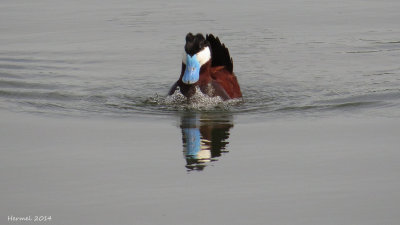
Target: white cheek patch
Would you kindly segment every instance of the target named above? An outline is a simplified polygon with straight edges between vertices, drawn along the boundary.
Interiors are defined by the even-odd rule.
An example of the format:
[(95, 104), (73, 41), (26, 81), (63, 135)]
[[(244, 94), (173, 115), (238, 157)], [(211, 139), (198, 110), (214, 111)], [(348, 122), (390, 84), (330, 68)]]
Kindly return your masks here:
[[(196, 57), (200, 64), (200, 66), (201, 66), (208, 62), (211, 58), (211, 53), (209, 47), (206, 47), (201, 51), (196, 54)], [(186, 52), (185, 52), (183, 54), (182, 61), (186, 66), (187, 54)]]
[(203, 50), (196, 54), (198, 60), (201, 66), (208, 62), (211, 58), (211, 55), (210, 48), (208, 47), (204, 48)]

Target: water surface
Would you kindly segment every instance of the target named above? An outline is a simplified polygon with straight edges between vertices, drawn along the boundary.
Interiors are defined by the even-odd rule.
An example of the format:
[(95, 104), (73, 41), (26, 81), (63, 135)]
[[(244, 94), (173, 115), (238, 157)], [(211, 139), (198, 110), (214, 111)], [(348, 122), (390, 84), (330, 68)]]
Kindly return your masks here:
[[(7, 224), (7, 216), (53, 216), (52, 224), (308, 224), (396, 224), (400, 219), (398, 214), (400, 185), (397, 172), (399, 168), (400, 63), (400, 2), (395, 0), (286, 1), (214, 1), (190, 2), (178, 0), (124, 1), (101, 2), (93, 0), (73, 1), (21, 1), (3, 0), (0, 5), (0, 208), (0, 224)], [(199, 98), (197, 102), (189, 102), (178, 95), (166, 97), (169, 88), (179, 77), (185, 34), (189, 32), (214, 33), (229, 47), (243, 95), (243, 101), (222, 102), (217, 99)]]
[(165, 3), (157, 1), (140, 2), (118, 1), (112, 4), (98, 3), (89, 0), (76, 3), (66, 3), (50, 1), (30, 2), (3, 1), (1, 8), (2, 12), (0, 26), (2, 30), (0, 53), (0, 108), (16, 111), (85, 116), (90, 115), (121, 117), (135, 117), (146, 114), (173, 115), (177, 108), (166, 106), (159, 97), (163, 97), (178, 77), (186, 32), (214, 33), (228, 46), (234, 61), (234, 68), (243, 91), (245, 103), (231, 108), (235, 114), (265, 118), (298, 115), (328, 115), (351, 111), (358, 113), (394, 117), (399, 117), (399, 73), (400, 33), (397, 25), (399, 5), (398, 1), (341, 1), (337, 2), (287, 1), (278, 4), (255, 1), (247, 3), (237, 2), (227, 7), (224, 2), (196, 5), (179, 1)]

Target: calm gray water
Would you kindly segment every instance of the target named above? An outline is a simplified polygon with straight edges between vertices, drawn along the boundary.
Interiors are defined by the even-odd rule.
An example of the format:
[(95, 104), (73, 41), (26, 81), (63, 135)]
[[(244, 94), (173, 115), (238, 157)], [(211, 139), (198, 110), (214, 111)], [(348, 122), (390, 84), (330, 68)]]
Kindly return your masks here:
[(236, 2), (226, 6), (226, 2), (206, 2), (197, 4), (180, 1), (148, 1), (144, 2), (118, 1), (111, 3), (100, 3), (90, 0), (77, 2), (41, 1), (37, 2), (21, 1), (2, 1), (0, 20), (0, 107), (12, 111), (84, 116), (89, 115), (109, 115), (113, 117), (134, 117), (151, 114), (159, 115), (174, 114), (179, 108), (164, 102), (163, 98), (180, 73), (181, 54), (183, 50), (184, 38), (187, 32), (212, 33), (219, 36), (229, 48), (234, 61), (234, 68), (244, 95), (244, 103), (229, 108), (235, 114), (265, 118), (271, 117), (338, 114), (349, 111), (359, 114), (374, 114), (398, 118), (400, 114), (400, 30), (398, 24), (400, 3), (396, 1), (285, 1), (277, 3), (264, 1)]
[[(193, 2), (178, 0), (116, 1), (1, 0), (0, 8), (0, 224), (283, 224), (352, 224), (399, 224), (400, 181), (398, 177), (399, 166), (400, 102), (400, 0), (357, 0), (209, 1)], [(185, 36), (189, 32), (214, 33), (229, 48), (243, 95), (243, 101), (223, 103), (204, 97), (194, 104), (188, 104), (177, 96), (169, 99), (166, 94), (173, 83), (178, 79)], [(34, 223), (10, 221), (9, 217), (52, 216), (52, 221)]]

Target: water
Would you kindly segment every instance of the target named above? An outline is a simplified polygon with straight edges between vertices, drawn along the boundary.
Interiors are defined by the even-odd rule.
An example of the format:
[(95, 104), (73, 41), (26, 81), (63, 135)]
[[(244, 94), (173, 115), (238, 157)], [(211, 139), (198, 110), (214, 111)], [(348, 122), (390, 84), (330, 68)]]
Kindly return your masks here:
[[(92, 0), (74, 1), (23, 1), (3, 0), (0, 4), (0, 154), (0, 223), (7, 223), (7, 216), (53, 215), (53, 224), (180, 224), (186, 220), (199, 225), (209, 220), (221, 224), (393, 224), (400, 220), (398, 216), (400, 184), (398, 180), (400, 96), (400, 2), (396, 0), (359, 0), (321, 1), (308, 0), (262, 1), (213, 1), (191, 2), (178, 0), (166, 1), (135, 1), (121, 0), (106, 2)], [(243, 96), (243, 100), (223, 102), (219, 99), (199, 96), (195, 102), (189, 102), (178, 94), (166, 97), (168, 90), (179, 77), (185, 36), (189, 32), (214, 33), (229, 48)]]
[(352, 111), (363, 114), (375, 114), (392, 117), (399, 117), (400, 81), (399, 74), (400, 36), (397, 24), (399, 3), (395, 1), (374, 2), (343, 1), (339, 2), (289, 1), (265, 7), (266, 3), (255, 1), (250, 4), (237, 3), (229, 8), (229, 12), (221, 13), (224, 2), (214, 3), (216, 8), (209, 8), (207, 2), (198, 6), (176, 1), (165, 3), (154, 1), (143, 3), (119, 1), (114, 4), (94, 4), (90, 1), (67, 3), (44, 1), (37, 3), (6, 1), (1, 5), (0, 90), (0, 107), (12, 111), (84, 116), (103, 115), (114, 117), (136, 117), (144, 114), (171, 115), (175, 110), (160, 99), (159, 104), (154, 104), (153, 99), (165, 96), (169, 88), (179, 76), (185, 33), (190, 32), (216, 33), (229, 48), (234, 61), (234, 68), (244, 95), (244, 103), (230, 108), (233, 113), (243, 115), (254, 115), (259, 118), (309, 114), (316, 116)]

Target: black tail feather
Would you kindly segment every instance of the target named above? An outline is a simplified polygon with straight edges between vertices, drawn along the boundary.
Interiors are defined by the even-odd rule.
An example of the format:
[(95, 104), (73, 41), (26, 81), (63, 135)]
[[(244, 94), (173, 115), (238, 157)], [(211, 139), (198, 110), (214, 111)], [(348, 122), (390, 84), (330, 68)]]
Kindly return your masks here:
[(209, 34), (207, 35), (206, 36), (206, 41), (208, 41), (210, 45), (211, 49), (212, 59), (212, 66), (225, 66), (225, 67), (228, 71), (232, 73), (233, 71), (233, 61), (231, 57), (230, 56), (228, 48), (226, 48), (224, 44), (220, 42), (219, 38), (214, 36), (213, 34)]

